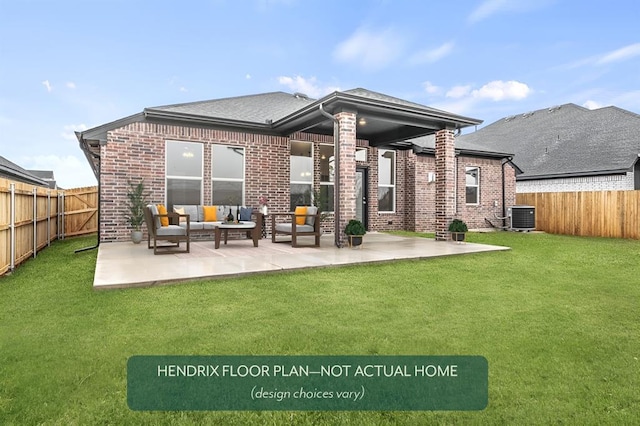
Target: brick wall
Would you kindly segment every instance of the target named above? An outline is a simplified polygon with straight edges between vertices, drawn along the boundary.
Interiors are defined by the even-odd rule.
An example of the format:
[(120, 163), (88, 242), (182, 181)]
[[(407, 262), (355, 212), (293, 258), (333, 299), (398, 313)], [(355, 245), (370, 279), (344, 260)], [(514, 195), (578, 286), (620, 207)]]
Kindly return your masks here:
[[(211, 204), (211, 144), (226, 144), (245, 148), (245, 204), (257, 208), (260, 195), (269, 196), (269, 209), (272, 213), (289, 211), (290, 183), (289, 140), (308, 141), (314, 143), (314, 155), (319, 156), (319, 144), (333, 144), (332, 136), (297, 133), (288, 138), (227, 131), (145, 123), (133, 123), (108, 133), (107, 145), (101, 147), (101, 241), (129, 241), (130, 230), (126, 220), (126, 203), (127, 181), (143, 178), (150, 193), (149, 202), (165, 205), (165, 140), (203, 143), (204, 162), (202, 203)], [(436, 224), (436, 209), (435, 204), (436, 182), (428, 182), (428, 174), (437, 171), (434, 156), (416, 155), (410, 150), (396, 152), (396, 210), (392, 213), (378, 213), (378, 148), (368, 147), (367, 141), (353, 139), (348, 144), (367, 148), (367, 161), (356, 164), (368, 168), (368, 212), (369, 230), (373, 231), (405, 229), (434, 232)], [(472, 227), (487, 227), (483, 217), (491, 217), (494, 210), (492, 201), (498, 199), (501, 215), (501, 175), (500, 160), (486, 160), (460, 156), (457, 168), (457, 214)], [(465, 206), (464, 169), (467, 165), (481, 167), (481, 206)], [(515, 172), (507, 165), (507, 193), (511, 195), (506, 205), (515, 204)], [(355, 215), (354, 192), (350, 191), (343, 202), (347, 209), (344, 221)], [(333, 233), (333, 213), (328, 213), (322, 223), (323, 232)], [(352, 173), (347, 173), (347, 182), (354, 183), (356, 162), (350, 147)], [(319, 191), (320, 179), (316, 175), (313, 188)]]
[(516, 185), (518, 193), (549, 192), (571, 192), (590, 191), (613, 190), (634, 190), (634, 176), (633, 172), (628, 172), (624, 174), (614, 175), (591, 176), (567, 178), (546, 179), (534, 180), (518, 181)]

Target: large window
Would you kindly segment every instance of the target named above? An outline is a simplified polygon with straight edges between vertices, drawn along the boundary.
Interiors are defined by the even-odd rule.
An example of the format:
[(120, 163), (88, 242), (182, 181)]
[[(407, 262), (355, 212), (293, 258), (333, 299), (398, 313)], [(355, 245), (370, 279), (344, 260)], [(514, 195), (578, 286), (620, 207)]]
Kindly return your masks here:
[(166, 141), (166, 200), (167, 208), (171, 211), (174, 204), (201, 204), (202, 200), (203, 153), (203, 146), (199, 143), (172, 141)]
[(292, 141), (290, 153), (290, 181), (291, 185), (290, 202), (290, 208), (293, 212), (296, 206), (312, 205), (313, 171), (313, 166), (312, 143)]
[(212, 145), (212, 205), (244, 205), (245, 152), (244, 148), (224, 145)]
[(466, 204), (479, 204), (480, 176), (480, 169), (477, 167), (466, 167)]
[(334, 210), (334, 189), (335, 167), (334, 147), (331, 145), (320, 145), (320, 187), (319, 202), (320, 210), (326, 212), (330, 212)]
[(395, 211), (395, 172), (396, 168), (395, 161), (395, 151), (385, 150), (378, 150), (378, 212), (391, 212)]

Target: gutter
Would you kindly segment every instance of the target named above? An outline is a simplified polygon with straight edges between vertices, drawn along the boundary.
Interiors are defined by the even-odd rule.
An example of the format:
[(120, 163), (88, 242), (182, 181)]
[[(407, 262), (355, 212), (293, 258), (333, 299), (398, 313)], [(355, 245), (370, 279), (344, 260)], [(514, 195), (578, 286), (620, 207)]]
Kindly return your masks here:
[(506, 187), (505, 170), (505, 166), (510, 163), (512, 164), (513, 157), (506, 157), (502, 162), (501, 168), (502, 180), (502, 213), (503, 229), (506, 229), (506, 219), (507, 215), (506, 200)]
[(340, 191), (340, 167), (339, 154), (340, 136), (339, 138), (340, 128), (339, 120), (324, 110), (322, 102), (319, 105), (319, 112), (324, 116), (330, 119), (334, 122), (334, 146), (335, 168), (336, 172), (334, 178), (334, 242), (337, 247), (341, 248), (340, 239), (340, 220), (339, 222), (340, 214), (340, 199), (339, 195)]

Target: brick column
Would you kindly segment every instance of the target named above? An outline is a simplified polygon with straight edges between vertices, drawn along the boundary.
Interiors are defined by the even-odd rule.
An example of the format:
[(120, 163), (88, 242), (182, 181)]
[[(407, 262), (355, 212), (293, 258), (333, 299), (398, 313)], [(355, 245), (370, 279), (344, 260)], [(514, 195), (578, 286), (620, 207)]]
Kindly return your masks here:
[(436, 195), (435, 199), (436, 209), (435, 230), (436, 236), (436, 240), (445, 242), (448, 238), (448, 226), (455, 214), (455, 142), (453, 130), (448, 129), (444, 129), (437, 132), (435, 136), (436, 185)]
[(356, 145), (356, 113), (352, 112), (341, 112), (335, 115), (339, 122), (339, 165), (338, 169), (339, 177), (339, 195), (337, 200), (339, 204), (339, 214), (335, 218), (338, 224), (339, 236), (337, 240), (339, 247), (346, 245), (347, 238), (344, 233), (344, 229), (349, 220), (355, 218), (356, 210), (355, 176), (356, 172), (356, 163), (355, 159)]

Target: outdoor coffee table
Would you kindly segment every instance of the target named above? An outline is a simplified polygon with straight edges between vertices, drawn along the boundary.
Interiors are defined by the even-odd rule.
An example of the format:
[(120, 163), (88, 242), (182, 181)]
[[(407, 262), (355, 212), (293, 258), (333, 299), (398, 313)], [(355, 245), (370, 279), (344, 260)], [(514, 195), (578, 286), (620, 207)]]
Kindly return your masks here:
[(215, 225), (214, 235), (215, 237), (215, 249), (218, 249), (220, 246), (220, 240), (223, 233), (224, 233), (224, 244), (227, 245), (228, 230), (238, 230), (247, 232), (247, 236), (251, 235), (251, 237), (253, 240), (254, 247), (258, 247), (258, 242), (260, 238), (261, 230), (256, 227), (256, 222), (248, 222), (228, 223), (220, 223)]

